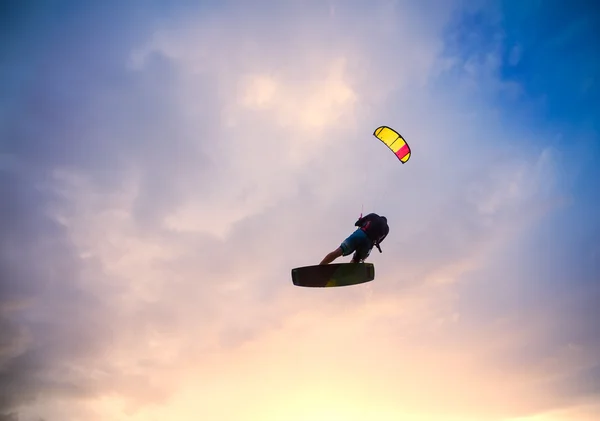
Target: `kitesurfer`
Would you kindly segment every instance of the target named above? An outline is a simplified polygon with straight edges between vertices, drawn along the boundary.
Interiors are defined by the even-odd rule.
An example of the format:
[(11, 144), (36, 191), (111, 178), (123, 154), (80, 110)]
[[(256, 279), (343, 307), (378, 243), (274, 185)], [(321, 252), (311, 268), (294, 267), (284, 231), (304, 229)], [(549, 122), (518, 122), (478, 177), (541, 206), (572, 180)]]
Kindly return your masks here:
[(387, 223), (387, 218), (374, 213), (371, 213), (358, 219), (354, 225), (360, 227), (343, 241), (340, 246), (333, 251), (327, 254), (319, 265), (329, 264), (341, 256), (347, 256), (354, 252), (351, 263), (358, 263), (363, 262), (369, 255), (374, 245), (381, 252), (380, 244), (389, 233), (389, 227)]

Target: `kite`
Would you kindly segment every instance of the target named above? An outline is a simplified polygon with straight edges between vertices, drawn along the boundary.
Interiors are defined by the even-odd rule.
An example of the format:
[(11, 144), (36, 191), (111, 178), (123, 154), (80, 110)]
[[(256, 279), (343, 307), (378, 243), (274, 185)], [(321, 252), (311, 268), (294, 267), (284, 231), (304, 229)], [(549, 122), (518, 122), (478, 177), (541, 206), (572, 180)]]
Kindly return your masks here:
[(398, 132), (391, 128), (387, 126), (381, 126), (374, 131), (373, 135), (382, 141), (397, 157), (403, 164), (407, 162), (410, 158), (411, 154), (411, 150), (409, 146), (404, 139)]
[(297, 286), (316, 288), (323, 288), (356, 285), (374, 280), (374, 265), (370, 263), (340, 263), (336, 264), (319, 265), (294, 268), (291, 272), (293, 284)]

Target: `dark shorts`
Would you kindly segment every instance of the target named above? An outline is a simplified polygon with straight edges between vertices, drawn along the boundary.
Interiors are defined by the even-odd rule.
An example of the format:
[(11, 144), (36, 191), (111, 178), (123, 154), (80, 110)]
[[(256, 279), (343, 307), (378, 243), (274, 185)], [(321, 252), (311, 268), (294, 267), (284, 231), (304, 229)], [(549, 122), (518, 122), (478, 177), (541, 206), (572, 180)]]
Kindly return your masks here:
[(365, 232), (360, 229), (357, 229), (348, 237), (342, 242), (340, 246), (343, 252), (343, 256), (347, 256), (354, 252), (355, 252), (355, 260), (362, 260), (366, 259), (369, 255), (372, 249), (373, 245), (372, 241), (368, 238)]

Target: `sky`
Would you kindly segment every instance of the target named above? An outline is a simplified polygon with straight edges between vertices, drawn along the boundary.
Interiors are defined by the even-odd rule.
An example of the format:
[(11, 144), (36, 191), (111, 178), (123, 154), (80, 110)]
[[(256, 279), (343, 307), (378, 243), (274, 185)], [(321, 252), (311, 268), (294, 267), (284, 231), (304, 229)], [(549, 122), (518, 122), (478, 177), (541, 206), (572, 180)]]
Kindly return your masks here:
[[(79, 2), (46, 0), (0, 4), (0, 421), (182, 421), (206, 419), (225, 421), (590, 421), (600, 419), (600, 171), (595, 163), (600, 155), (600, 9), (591, 1), (382, 0), (188, 1)], [(375, 265), (375, 281), (342, 288), (298, 288), (291, 283), (291, 268), (316, 264), (351, 234), (360, 212), (386, 215), (391, 233), (368, 260)], [(403, 165), (371, 133), (382, 124), (399, 130), (413, 149), (410, 161)]]

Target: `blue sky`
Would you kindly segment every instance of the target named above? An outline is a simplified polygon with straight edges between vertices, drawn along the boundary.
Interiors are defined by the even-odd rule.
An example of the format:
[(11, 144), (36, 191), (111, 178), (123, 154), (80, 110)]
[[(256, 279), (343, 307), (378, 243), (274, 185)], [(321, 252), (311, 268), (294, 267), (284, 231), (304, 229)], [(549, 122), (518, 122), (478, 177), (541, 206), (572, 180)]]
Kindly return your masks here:
[[(600, 68), (600, 61), (596, 53), (598, 34), (599, 11), (592, 1), (577, 1), (566, 3), (555, 1), (543, 1), (538, 5), (533, 2), (526, 3), (506, 2), (503, 8), (503, 26), (507, 44), (518, 50), (514, 53), (511, 47), (506, 53), (507, 63), (502, 69), (503, 78), (517, 81), (523, 86), (528, 97), (534, 100), (543, 99), (542, 117), (557, 124), (570, 125), (597, 130), (599, 108), (598, 75)], [(513, 53), (514, 61), (510, 60)]]
[[(394, 420), (417, 416), (429, 421), (589, 421), (598, 417), (600, 334), (597, 326), (600, 271), (599, 114), (598, 8), (590, 2), (306, 1), (279, 2), (112, 2), (108, 3), (44, 2), (2, 7), (0, 91), (0, 197), (8, 198), (0, 208), (0, 325), (4, 342), (0, 352), (0, 419), (27, 421), (84, 419), (124, 421), (214, 419), (227, 420)], [(371, 253), (378, 279), (361, 287), (318, 291), (291, 287), (290, 268), (316, 263), (349, 234), (361, 209), (386, 214), (392, 228), (381, 253)], [(403, 166), (371, 137), (374, 128), (384, 123), (400, 130), (414, 149), (410, 162)]]
[[(590, 1), (565, 2), (544, 1), (540, 2), (505, 2), (490, 15), (483, 11), (458, 18), (455, 29), (461, 42), (451, 46), (467, 55), (480, 53), (500, 42), (498, 50), (501, 60), (497, 69), (500, 80), (518, 84), (519, 94), (515, 96), (499, 93), (492, 97), (507, 125), (515, 121), (522, 126), (548, 135), (533, 142), (539, 145), (549, 145), (556, 149), (559, 170), (554, 187), (562, 192), (565, 204), (549, 215), (540, 219), (540, 223), (527, 232), (511, 252), (512, 262), (523, 262), (532, 269), (522, 284), (490, 299), (484, 290), (477, 295), (489, 310), (501, 315), (512, 304), (523, 314), (519, 323), (526, 324), (540, 317), (555, 320), (556, 326), (541, 343), (549, 354), (559, 342), (568, 341), (586, 343), (600, 333), (593, 320), (597, 318), (598, 283), (600, 279), (600, 260), (598, 256), (600, 237), (600, 193), (598, 189), (600, 174), (596, 162), (600, 148), (598, 133), (600, 117), (600, 96), (598, 80), (600, 73), (600, 58), (598, 52), (600, 9)], [(599, 380), (597, 366), (585, 373), (585, 378), (560, 379), (564, 387), (557, 386), (566, 396), (572, 388), (597, 395)], [(500, 266), (497, 282), (503, 282), (508, 275)], [(537, 256), (522, 252), (527, 249), (538, 249)], [(527, 353), (526, 349), (519, 349), (518, 353)]]
[(595, 164), (600, 148), (598, 132), (600, 97), (598, 79), (600, 72), (600, 57), (597, 53), (599, 33), (600, 10), (589, 1), (562, 2), (548, 1), (530, 2), (504, 2), (491, 9), (478, 9), (474, 12), (459, 13), (448, 29), (450, 54), (458, 54), (465, 62), (471, 57), (495, 51), (499, 55), (497, 66), (494, 70), (501, 82), (518, 84), (518, 95), (505, 91), (491, 92), (486, 99), (496, 105), (501, 120), (507, 124), (516, 123), (532, 133), (537, 130), (547, 135), (534, 139), (514, 138), (510, 131), (506, 131), (507, 141), (526, 148), (531, 144), (553, 146), (556, 150), (560, 175), (556, 181), (571, 203), (554, 219), (547, 222), (555, 226), (546, 232), (543, 242), (554, 242), (561, 253), (568, 253), (563, 263), (572, 262), (582, 250), (593, 249), (598, 240), (598, 215), (600, 198), (597, 188), (600, 172)]
[[(507, 2), (503, 9), (503, 27), (507, 45), (518, 46), (520, 59), (513, 65), (510, 58), (511, 50), (507, 51), (507, 64), (500, 69), (503, 79), (517, 81), (523, 89), (526, 98), (521, 102), (536, 104), (534, 116), (538, 127), (546, 127), (548, 132), (559, 134), (556, 146), (564, 157), (564, 189), (568, 189), (572, 201), (569, 211), (574, 213), (562, 213), (554, 222), (557, 233), (556, 242), (564, 241), (562, 252), (565, 266), (577, 260), (578, 253), (587, 254), (586, 250), (597, 249), (600, 225), (596, 216), (600, 210), (600, 195), (597, 188), (600, 172), (595, 164), (600, 150), (599, 137), (600, 95), (598, 79), (600, 72), (600, 57), (597, 53), (599, 35), (600, 9), (590, 1), (561, 2), (549, 1), (538, 5)], [(581, 263), (588, 272), (586, 277), (598, 277), (598, 262), (582, 259)], [(571, 268), (576, 271), (584, 268)]]

